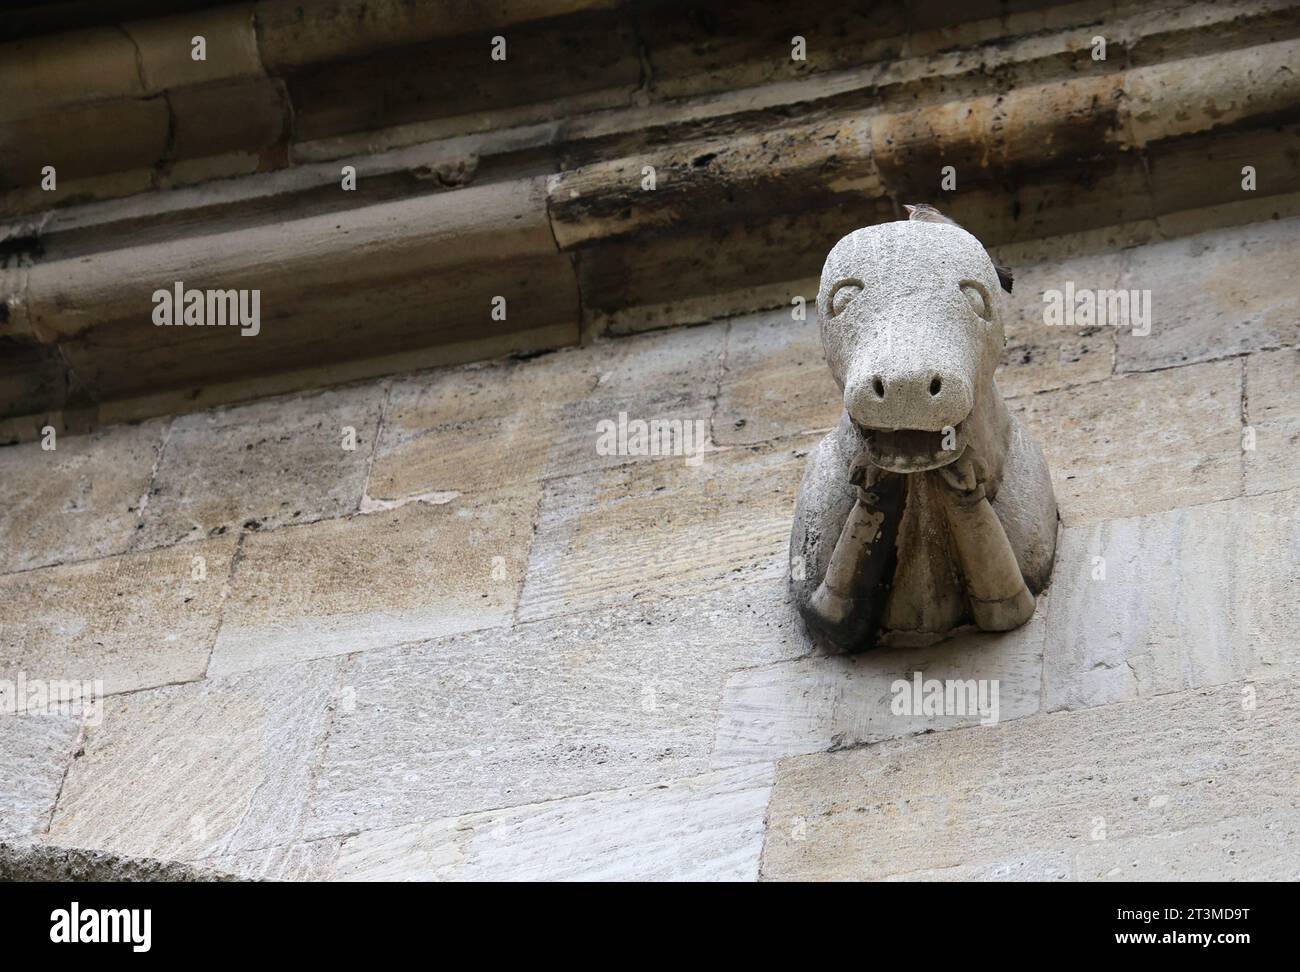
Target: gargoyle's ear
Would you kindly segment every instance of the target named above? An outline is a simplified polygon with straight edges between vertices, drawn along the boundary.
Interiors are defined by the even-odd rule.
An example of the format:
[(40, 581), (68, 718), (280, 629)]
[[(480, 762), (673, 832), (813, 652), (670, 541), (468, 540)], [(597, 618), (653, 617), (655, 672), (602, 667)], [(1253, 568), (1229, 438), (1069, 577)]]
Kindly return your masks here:
[(995, 264), (995, 270), (1001, 286), (1007, 293), (1011, 293), (1012, 291), (1014, 277), (1011, 269), (1004, 266)]
[(915, 210), (915, 206), (910, 204), (903, 204), (903, 207), (907, 213), (910, 218), (913, 214)]

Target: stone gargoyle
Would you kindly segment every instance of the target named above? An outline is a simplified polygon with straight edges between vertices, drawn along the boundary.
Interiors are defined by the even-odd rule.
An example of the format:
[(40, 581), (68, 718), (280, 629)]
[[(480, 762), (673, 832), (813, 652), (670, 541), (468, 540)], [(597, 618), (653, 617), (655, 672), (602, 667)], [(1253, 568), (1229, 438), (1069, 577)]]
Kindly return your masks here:
[(877, 645), (927, 645), (969, 625), (987, 631), (1008, 631), (1028, 621), (1052, 570), (1057, 532), (1057, 507), (1043, 451), (1004, 404), (993, 377), (1004, 343), (1002, 273), (975, 237), (926, 207), (929, 214), (859, 229), (837, 242), (826, 258), (817, 299), (825, 355), (845, 405), (838, 424), (812, 451), (799, 492), (791, 541), (792, 587), (797, 606), (810, 630), (825, 644), (849, 651)]

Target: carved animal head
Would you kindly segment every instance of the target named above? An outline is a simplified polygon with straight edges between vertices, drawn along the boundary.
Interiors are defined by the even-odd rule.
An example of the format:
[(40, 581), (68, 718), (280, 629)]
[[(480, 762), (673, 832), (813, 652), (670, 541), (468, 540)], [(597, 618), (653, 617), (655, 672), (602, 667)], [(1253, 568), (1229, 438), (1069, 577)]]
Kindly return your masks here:
[(967, 420), (981, 397), (992, 393), (992, 379), (1003, 346), (1002, 295), (993, 262), (976, 238), (955, 224), (921, 221), (897, 221), (859, 229), (840, 240), (827, 255), (817, 300), (824, 350), (850, 419), (866, 435), (870, 460), (881, 468), (907, 473), (937, 468), (956, 460), (966, 448)]

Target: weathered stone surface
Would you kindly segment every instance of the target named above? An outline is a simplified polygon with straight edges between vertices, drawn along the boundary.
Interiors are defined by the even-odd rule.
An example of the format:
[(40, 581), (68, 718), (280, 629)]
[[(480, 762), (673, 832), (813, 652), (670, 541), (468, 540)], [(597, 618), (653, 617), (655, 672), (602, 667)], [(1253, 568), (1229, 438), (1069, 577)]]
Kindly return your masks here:
[(424, 139), (509, 127), (521, 123), (513, 108), (531, 122), (558, 119), (627, 104), (640, 82), (642, 67), (635, 35), (622, 18), (592, 12), (557, 29), (552, 24), (514, 25), (507, 34), (506, 61), (492, 60), (492, 34), (446, 37), (378, 50), (370, 56), (307, 65), (288, 74), (286, 80), (294, 107), (294, 137), (304, 140), (424, 123)]
[[(126, 100), (58, 108), (55, 112), (0, 123), (0, 135), (7, 148), (0, 165), (0, 189), (28, 190), (27, 199), (49, 205), (49, 193), (38, 189), (43, 165), (54, 164), (60, 181), (58, 192), (70, 194), (94, 186), (103, 191), (141, 191), (149, 187), (148, 172), (166, 151), (170, 113), (163, 98)], [(88, 133), (93, 133), (93, 149), (88, 151)], [(26, 208), (40, 209), (39, 203)], [(106, 176), (102, 181), (91, 177)]]
[(297, 843), (218, 856), (198, 862), (202, 866), (234, 875), (246, 880), (283, 881), (324, 881), (333, 878), (339, 856), (341, 841), (335, 837), (323, 840)]
[(1008, 882), (1013, 881), (1054, 882), (1076, 880), (1076, 874), (1073, 851), (1065, 850), (1053, 850), (1045, 852), (1036, 851), (1020, 854), (1011, 851), (1006, 859), (975, 864), (964, 864), (951, 867), (926, 869), (887, 876), (884, 880), (890, 882), (916, 881), (935, 882)]
[(388, 510), (245, 537), (210, 667), (214, 675), (392, 645), (510, 623), (528, 556), (538, 492), (533, 487), (432, 504), (415, 503)]
[[(236, 78), (260, 76), (264, 74), (255, 33), (253, 3), (243, 3), (190, 13), (130, 21), (121, 29), (135, 45), (141, 79), (148, 93)], [(204, 36), (206, 57), (200, 61), (192, 57), (191, 39), (198, 35)]]
[[(214, 410), (178, 417), (172, 424), (141, 520), (135, 547), (165, 546), (184, 540), (237, 532), (242, 528), (262, 530), (356, 512), (364, 492), (368, 462), (374, 446), (384, 388), (380, 382), (316, 394), (270, 399), (248, 405)], [(345, 427), (354, 429), (355, 449), (345, 449)]]
[[(719, 224), (821, 208), (851, 197), (874, 199), (884, 194), (876, 168), (869, 121), (855, 115), (802, 119), (790, 125), (728, 132), (724, 137), (686, 138), (648, 146), (633, 155), (604, 158), (554, 174), (548, 181), (548, 209), (558, 245), (567, 250), (678, 227), (706, 229)], [(645, 182), (647, 165), (656, 175), (652, 190)]]
[(721, 445), (746, 444), (832, 427), (843, 408), (842, 396), (826, 368), (814, 298), (810, 294), (805, 303), (806, 321), (793, 320), (794, 307), (735, 318), (728, 323), (724, 367), (713, 426), (714, 441)]
[(763, 819), (771, 789), (772, 766), (743, 768), (647, 786), (579, 796), (564, 800), (362, 833), (345, 839), (336, 877), (343, 880), (648, 881), (755, 880), (762, 846)]
[(897, 198), (923, 200), (933, 195), (941, 168), (948, 164), (965, 174), (966, 182), (993, 183), (1014, 169), (1040, 169), (1069, 160), (1084, 161), (1125, 142), (1122, 94), (1125, 74), (1078, 76), (1046, 85), (1028, 86), (1003, 93), (921, 107), (914, 110), (873, 116), (870, 141), (883, 182)]
[(846, 752), (797, 757), (780, 763), (770, 809), (761, 875), (769, 879), (865, 879), (1088, 847), (1090, 841), (1147, 838), (1211, 825), (1239, 816), (1244, 806), (1257, 815), (1293, 810), (1300, 773), (1293, 758), (1300, 710), (1300, 680), (1293, 677), (1258, 683), (1255, 708), (1244, 708), (1243, 686), (1231, 685), (1013, 721), (997, 727), (956, 730), (883, 743)]
[(25, 715), (0, 714), (0, 840), (30, 837), (45, 832), (80, 732), (80, 720), (70, 715), (42, 713)]
[(492, 30), (610, 5), (609, 0), (524, 0), (520, 2), (468, 3), (458, 0), (370, 0), (361, 17), (348, 0), (326, 0), (305, 8), (293, 0), (259, 0), (257, 7), (260, 47), (264, 61), (272, 70), (283, 70), (316, 62), (343, 60), (381, 51), (387, 47)]
[(78, 32), (71, 39), (54, 35), (4, 45), (0, 78), (8, 94), (0, 120), (29, 117), (51, 107), (90, 101), (140, 97), (145, 94), (131, 38), (120, 30), (110, 26)]
[(230, 679), (208, 679), (194, 686), (172, 686), (106, 700), (102, 725), (87, 730), (84, 753), (72, 763), (50, 829), (50, 842), (117, 853), (193, 861), (294, 842), (299, 836), (330, 708), (346, 702), (335, 695), (339, 659), (329, 659), (301, 665), (282, 666)]
[(214, 641), (236, 541), (232, 536), (172, 548), (26, 572), (0, 577), (0, 678), (14, 679), (22, 671), (28, 679), (102, 681), (104, 692), (110, 694), (196, 679), (203, 676)]
[[(292, 123), (290, 106), (279, 82), (256, 77), (176, 91), (168, 96), (174, 120), (170, 148), (176, 162), (168, 172), (174, 183), (183, 184), (257, 172), (263, 166), (264, 160), (287, 156), (287, 143)], [(240, 106), (238, 113), (227, 110), (232, 103)]]
[(5, 483), (6, 501), (0, 507), (0, 574), (67, 561), (84, 560), (123, 552), (132, 541), (162, 441), (164, 422), (151, 421), (138, 426), (116, 426), (88, 435), (57, 434), (54, 450), (44, 451), (38, 441), (0, 448), (0, 480)]
[[(568, 324), (568, 338), (555, 334), (555, 345), (576, 341), (579, 307), (571, 260), (558, 252), (545, 213), (544, 178), (535, 177), (390, 198), (337, 211), (315, 207), (283, 211), (276, 218), (204, 219), (201, 231), (166, 239), (125, 237), (121, 244), (74, 256), (44, 258), (29, 269), (24, 303), (15, 306), (10, 327), (45, 343), (57, 342), (84, 391), (101, 399), (122, 398), (242, 378), (251, 373), (316, 366), (456, 344), (478, 336), (500, 339), (508, 334)], [(261, 291), (262, 328), (254, 338), (229, 327), (155, 327), (147, 324), (154, 309), (150, 296), (161, 283), (180, 281), (193, 288), (254, 289)], [(506, 320), (493, 319), (495, 298), (506, 299)]]
[(1013, 292), (1004, 301), (1007, 310), (1004, 317), (1007, 342), (996, 378), (1000, 392), (1008, 398), (1105, 379), (1112, 374), (1115, 353), (1114, 328), (1102, 326), (1084, 327), (1049, 326), (1045, 321), (1045, 291), (1064, 291), (1068, 282), (1078, 289), (1109, 290), (1118, 286), (1122, 260), (1119, 254), (1107, 253), (1012, 267), (1015, 276)]
[(1096, 519), (1123, 517), (1216, 501), (1239, 495), (1241, 485), (1241, 363), (1223, 361), (1107, 380), (1010, 400), (1007, 405), (1020, 415), (1042, 444), (1048, 460), (1063, 522), (1067, 525)]
[(367, 495), (381, 501), (450, 490), (475, 492), (517, 479), (536, 478), (545, 467), (549, 448), (562, 431), (557, 416), (564, 403), (576, 399), (596, 385), (599, 379), (585, 353), (563, 351), (528, 361), (495, 363), (482, 366), (443, 370), (394, 381), (371, 473)]
[(1066, 528), (1062, 535), (1047, 624), (1047, 652), (1043, 679), (1044, 705), (1047, 711), (1105, 704), (1249, 678), (1264, 678), (1300, 671), (1300, 607), (1294, 594), (1300, 589), (1300, 565), (1294, 551), (1300, 540), (1300, 491), (1293, 491)]
[(1247, 425), (1255, 432), (1254, 449), (1245, 449), (1245, 490), (1248, 495), (1290, 488), (1300, 483), (1300, 350), (1284, 349), (1279, 351), (1250, 355), (1246, 360), (1244, 399)]
[(1118, 329), (1117, 370), (1140, 371), (1236, 355), (1245, 352), (1300, 344), (1300, 298), (1292, 287), (1278, 285), (1293, 273), (1294, 261), (1289, 258), (1300, 243), (1300, 219), (1285, 219), (1220, 230), (1131, 250), (1120, 285), (1124, 289), (1150, 290), (1152, 311), (1151, 334), (1141, 337), (1128, 328)]
[[(1293, 114), (1286, 124), (1240, 129), (1233, 127), (1185, 137), (1147, 147), (1143, 156), (1150, 175), (1151, 205), (1167, 228), (1176, 229), (1182, 224), (1182, 232), (1165, 232), (1166, 239), (1187, 233), (1202, 233), (1222, 223), (1215, 220), (1213, 207), (1244, 203), (1243, 197), (1256, 197), (1261, 186), (1258, 182), (1254, 191), (1242, 188), (1245, 166), (1251, 166), (1264, 187), (1284, 193), (1300, 185), (1300, 127)], [(1292, 213), (1265, 216), (1274, 219), (1296, 215)], [(1265, 196), (1260, 201), (1280, 198)], [(1199, 210), (1199, 215), (1188, 217)]]
[(370, 478), (369, 495), (375, 500), (390, 500), (451, 489), (471, 493), (501, 485), (619, 465), (645, 457), (599, 453), (599, 422), (617, 422), (622, 412), (631, 420), (664, 419), (703, 423), (705, 433), (717, 385), (725, 325), (661, 332), (531, 359), (440, 371), (395, 382)]
[(749, 219), (667, 234), (648, 234), (607, 241), (574, 253), (584, 313), (597, 327), (619, 335), (653, 328), (717, 320), (721, 316), (789, 306), (794, 295), (811, 294), (827, 248), (845, 233), (867, 222), (888, 220), (897, 216), (891, 200), (854, 197), (834, 207), (779, 214), (765, 219)]
[[(793, 755), (841, 748), (913, 734), (1016, 719), (1037, 713), (1040, 708), (1045, 624), (1041, 605), (1036, 617), (1017, 631), (999, 634), (970, 632), (939, 645), (920, 649), (880, 649), (849, 656), (815, 656), (760, 668), (748, 668), (727, 679), (712, 758), (714, 767), (747, 764)], [(950, 712), (929, 715), (914, 710), (913, 681), (918, 672), (922, 680), (983, 680), (986, 684), (978, 699), (997, 703), (982, 713), (969, 704), (964, 684), (960, 694), (961, 705)], [(897, 680), (908, 683), (905, 694), (893, 691)]]
[[(897, 58), (903, 50), (907, 16), (903, 3), (893, 0), (866, 8), (818, 7), (775, 9), (754, 0), (698, 4), (687, 17), (677, 8), (651, 6), (638, 13), (638, 33), (648, 46), (654, 67), (652, 91), (656, 98), (665, 99), (790, 82), (872, 61)], [(791, 59), (790, 37), (807, 35), (805, 60)], [(757, 21), (764, 25), (762, 32), (752, 29)]]
[(707, 453), (698, 466), (676, 457), (547, 482), (539, 514), (536, 537), (520, 605), (520, 620), (531, 620), (642, 600), (722, 588), (753, 571), (784, 572), (790, 515), (808, 440), (796, 439), (761, 447), (743, 447)]
[(342, 692), (356, 704), (336, 714), (313, 806), (310, 836), (320, 837), (556, 799), (576, 794), (673, 780), (706, 772), (725, 676), (729, 671), (797, 656), (807, 649), (783, 595), (780, 577), (702, 595), (583, 614), (496, 631), (483, 631), (411, 647), (361, 653), (352, 659), (342, 678)]
[(1300, 96), (1300, 82), (1292, 68), (1300, 56), (1300, 41), (1287, 37), (1274, 43), (1215, 52), (1202, 57), (1191, 57), (1130, 71), (1124, 81), (1128, 119), (1134, 140), (1141, 144), (1239, 124), (1250, 118), (1263, 119), (1292, 109)]
[(25, 843), (14, 844), (0, 843), (0, 881), (81, 882), (138, 882), (151, 881), (186, 882), (229, 881), (231, 876), (205, 868), (170, 861), (113, 854), (90, 850)]
[(1082, 847), (1077, 854), (1077, 879), (1091, 881), (1300, 881), (1300, 861), (1295, 850), (1300, 843), (1300, 815), (1293, 810), (1271, 814), (1244, 816), (1173, 833), (1093, 842)]

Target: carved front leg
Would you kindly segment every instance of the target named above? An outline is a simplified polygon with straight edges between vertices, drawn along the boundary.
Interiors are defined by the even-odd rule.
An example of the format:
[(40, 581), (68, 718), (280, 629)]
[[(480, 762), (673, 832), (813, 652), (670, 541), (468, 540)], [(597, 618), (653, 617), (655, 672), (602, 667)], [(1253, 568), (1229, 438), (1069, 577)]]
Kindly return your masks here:
[(1017, 559), (1000, 521), (990, 504), (977, 466), (968, 454), (938, 471), (939, 478), (948, 488), (942, 491), (945, 512), (976, 625), (984, 631), (1011, 631), (1026, 622), (1034, 612), (1035, 600), (1025, 584)]
[(898, 527), (905, 495), (904, 477), (888, 473), (869, 487), (864, 484), (865, 469), (856, 467), (853, 476), (857, 491), (857, 499), (834, 546), (823, 580), (811, 597), (808, 607), (809, 620), (837, 646), (847, 649), (866, 647), (874, 635), (883, 611), (886, 590), (892, 571)]

